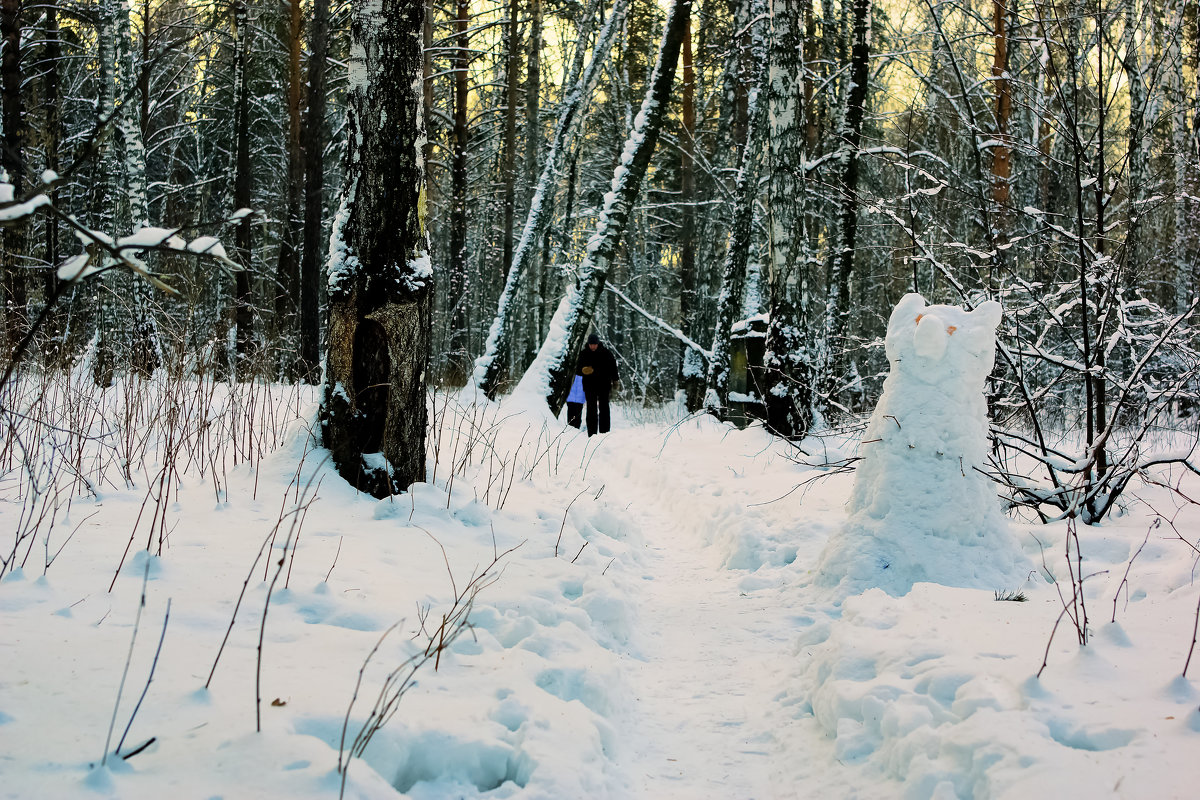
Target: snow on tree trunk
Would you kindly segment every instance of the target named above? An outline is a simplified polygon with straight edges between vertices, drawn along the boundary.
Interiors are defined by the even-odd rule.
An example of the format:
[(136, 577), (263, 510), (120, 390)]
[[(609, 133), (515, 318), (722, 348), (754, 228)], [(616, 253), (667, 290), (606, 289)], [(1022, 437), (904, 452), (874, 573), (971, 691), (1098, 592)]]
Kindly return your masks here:
[(988, 424), (984, 385), (995, 359), (995, 330), (1002, 316), (1000, 304), (989, 300), (970, 313), (956, 306), (927, 305), (919, 294), (908, 294), (896, 305), (887, 327), (886, 352), (891, 368), (880, 399), (861, 442), (854, 487), (848, 505), (849, 519), (827, 544), (820, 561), (817, 582), (856, 594), (874, 586), (899, 597), (918, 582), (987, 589), (1018, 588), (1027, 576), (1029, 565), (1002, 515), (993, 484), (981, 473), (988, 447)]
[[(99, 74), (98, 118), (103, 121), (111, 121), (113, 141), (104, 143), (99, 155), (106, 177), (107, 204), (111, 210), (107, 220), (114, 234), (127, 233), (149, 224), (145, 149), (142, 132), (141, 104), (138, 100), (135, 59), (132, 44), (131, 10), (128, 0), (105, 0), (97, 7)], [(157, 326), (151, 310), (154, 300), (148, 284), (135, 278), (124, 270), (115, 270), (105, 275), (94, 340), (93, 379), (98, 386), (106, 387), (113, 383), (119, 360), (141, 375), (149, 376), (162, 362)]]
[[(147, 191), (146, 158), (141, 113), (142, 105), (133, 89), (138, 85), (132, 40), (131, 9), (128, 0), (123, 0), (117, 12), (117, 84), (121, 93), (119, 118), (119, 126), (124, 148), (125, 174), (129, 208), (128, 223), (130, 232), (150, 225)], [(148, 377), (162, 364), (158, 329), (151, 309), (154, 302), (149, 282), (123, 275), (122, 282), (132, 286), (132, 322), (130, 334), (130, 365), (137, 374)], [(143, 30), (143, 38), (150, 32)]]
[(1181, 311), (1187, 307), (1195, 291), (1192, 260), (1188, 255), (1194, 255), (1196, 238), (1194, 203), (1189, 197), (1196, 194), (1196, 165), (1190, 161), (1194, 155), (1189, 138), (1188, 105), (1185, 99), (1183, 41), (1185, 25), (1185, 0), (1169, 0), (1167, 11), (1167, 52), (1165, 60), (1167, 67), (1167, 98), (1170, 109), (1172, 153), (1175, 191), (1174, 238), (1173, 256), (1175, 271), (1174, 289), (1175, 311)]
[(361, 490), (382, 498), (425, 478), (426, 376), (430, 346), (433, 275), (424, 223), (424, 124), (422, 106), (422, 26), (425, 6), (421, 0), (356, 0), (352, 10), (348, 100), (345, 188), (332, 231), (328, 264), (329, 316), (326, 380), (321, 407), (322, 435), (340, 474)]
[(524, 228), (513, 257), (504, 288), (500, 296), (496, 315), (488, 334), (483, 355), (475, 362), (473, 375), (476, 385), (493, 399), (498, 393), (507, 362), (516, 315), (524, 312), (517, 301), (522, 283), (535, 259), (539, 244), (552, 219), (553, 191), (567, 154), (571, 148), (582, 124), (584, 109), (599, 79), (603, 65), (608, 60), (615, 35), (620, 29), (628, 7), (628, 0), (617, 0), (593, 47), (591, 60), (585, 68), (583, 60), (585, 36), (580, 39), (568, 84), (570, 88), (560, 105), (555, 133), (540, 176), (534, 190)]
[(628, 220), (654, 150), (666, 113), (683, 38), (691, 8), (691, 0), (676, 0), (669, 5), (662, 39), (647, 91), (614, 173), (610, 191), (606, 193), (596, 228), (588, 243), (584, 261), (560, 302), (551, 323), (548, 336), (518, 387), (518, 392), (540, 392), (556, 416), (560, 411), (571, 385), (577, 355), (590, 325), (596, 305), (625, 233)]
[(1145, 122), (1147, 110), (1147, 86), (1138, 52), (1138, 45), (1135, 37), (1141, 18), (1135, 0), (1125, 0), (1124, 31), (1122, 39), (1123, 65), (1129, 84), (1129, 123), (1127, 153), (1128, 194), (1129, 198), (1128, 226), (1125, 239), (1125, 263), (1134, 269), (1142, 268), (1144, 255), (1141, 250), (1141, 216), (1149, 210), (1145, 206), (1146, 191), (1150, 174), (1149, 154), (1145, 137)]
[(471, 57), (468, 47), (470, 34), (470, 0), (456, 0), (453, 67), (453, 109), (451, 183), (449, 218), (449, 246), (446, 293), (449, 321), (441, 379), (446, 385), (457, 386), (466, 382), (469, 314), (467, 306), (470, 301), (469, 280), (469, 255), (467, 249), (468, 223), (468, 149), (470, 135), (469, 122), (469, 72)]

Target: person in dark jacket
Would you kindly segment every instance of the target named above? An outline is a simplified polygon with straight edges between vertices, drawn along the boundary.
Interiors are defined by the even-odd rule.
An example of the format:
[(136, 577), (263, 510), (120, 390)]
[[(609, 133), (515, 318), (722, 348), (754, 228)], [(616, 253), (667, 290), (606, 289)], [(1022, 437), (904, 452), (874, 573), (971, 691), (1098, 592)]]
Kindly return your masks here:
[(589, 437), (598, 433), (607, 433), (610, 429), (609, 399), (613, 386), (619, 379), (616, 361), (612, 353), (602, 345), (597, 334), (593, 333), (588, 337), (586, 346), (581, 353), (577, 363), (576, 374), (582, 376), (582, 380), (586, 403), (586, 422)]

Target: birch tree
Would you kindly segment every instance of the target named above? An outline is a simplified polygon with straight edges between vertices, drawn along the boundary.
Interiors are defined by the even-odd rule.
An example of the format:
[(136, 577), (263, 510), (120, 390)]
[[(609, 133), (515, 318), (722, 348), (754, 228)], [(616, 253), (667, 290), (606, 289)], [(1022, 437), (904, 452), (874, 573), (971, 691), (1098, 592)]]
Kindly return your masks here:
[(813, 0), (773, 0), (771, 17), (770, 70), (766, 88), (769, 126), (767, 219), (770, 245), (768, 262), (769, 314), (765, 363), (765, 384), (762, 388), (768, 428), (786, 437), (803, 438), (812, 420), (814, 359), (803, 307), (804, 294), (809, 288), (810, 250), (807, 226), (807, 181), (806, 154), (809, 128), (813, 125), (812, 84), (805, 55), (811, 48), (807, 28), (811, 26)]

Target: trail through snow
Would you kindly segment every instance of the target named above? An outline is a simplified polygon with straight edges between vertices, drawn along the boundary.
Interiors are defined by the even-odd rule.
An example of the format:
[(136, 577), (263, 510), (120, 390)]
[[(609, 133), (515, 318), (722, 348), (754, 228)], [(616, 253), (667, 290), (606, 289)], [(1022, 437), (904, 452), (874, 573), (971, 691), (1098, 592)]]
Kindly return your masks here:
[(637, 732), (628, 773), (639, 798), (692, 798), (703, 795), (731, 798), (766, 798), (770, 740), (762, 711), (771, 705), (772, 664), (785, 644), (766, 633), (779, 609), (767, 609), (738, 589), (736, 577), (713, 567), (698, 546), (697, 532), (643, 513), (646, 529), (656, 530), (655, 542), (647, 545), (642, 589), (637, 599), (640, 627), (638, 657), (624, 663), (637, 701)]
[(615, 432), (597, 451), (595, 472), (605, 480), (604, 494), (619, 499), (627, 514), (641, 530), (640, 575), (631, 576), (629, 601), (636, 607), (636, 623), (628, 654), (620, 663), (635, 703), (627, 721), (626, 762), (617, 764), (628, 780), (632, 798), (685, 798), (716, 797), (740, 800), (772, 797), (770, 764), (774, 741), (768, 715), (777, 702), (789, 644), (788, 608), (745, 586), (747, 572), (727, 567), (728, 553), (716, 543), (737, 541), (743, 525), (761, 523), (760, 515), (747, 515), (747, 496), (715, 489), (730, 484), (727, 464), (717, 459), (694, 459), (686, 465), (662, 457), (671, 440), (628, 430)]

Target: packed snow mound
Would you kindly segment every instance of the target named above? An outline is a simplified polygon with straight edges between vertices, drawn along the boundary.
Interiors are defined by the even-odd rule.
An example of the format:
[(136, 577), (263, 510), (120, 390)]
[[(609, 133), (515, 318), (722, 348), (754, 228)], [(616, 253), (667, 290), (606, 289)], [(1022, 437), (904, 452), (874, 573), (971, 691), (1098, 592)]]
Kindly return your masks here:
[(928, 305), (920, 294), (911, 293), (900, 299), (889, 320), (885, 347), (891, 369), (859, 449), (860, 458), (845, 525), (831, 539), (821, 557), (817, 583), (859, 592), (874, 586), (900, 596), (918, 582), (977, 588), (1013, 588), (1024, 581), (1030, 565), (1009, 531), (990, 482), (978, 471), (986, 456), (988, 424), (983, 385), (994, 363), (995, 331), (1003, 313), (999, 304), (989, 300), (970, 312), (954, 306)]

